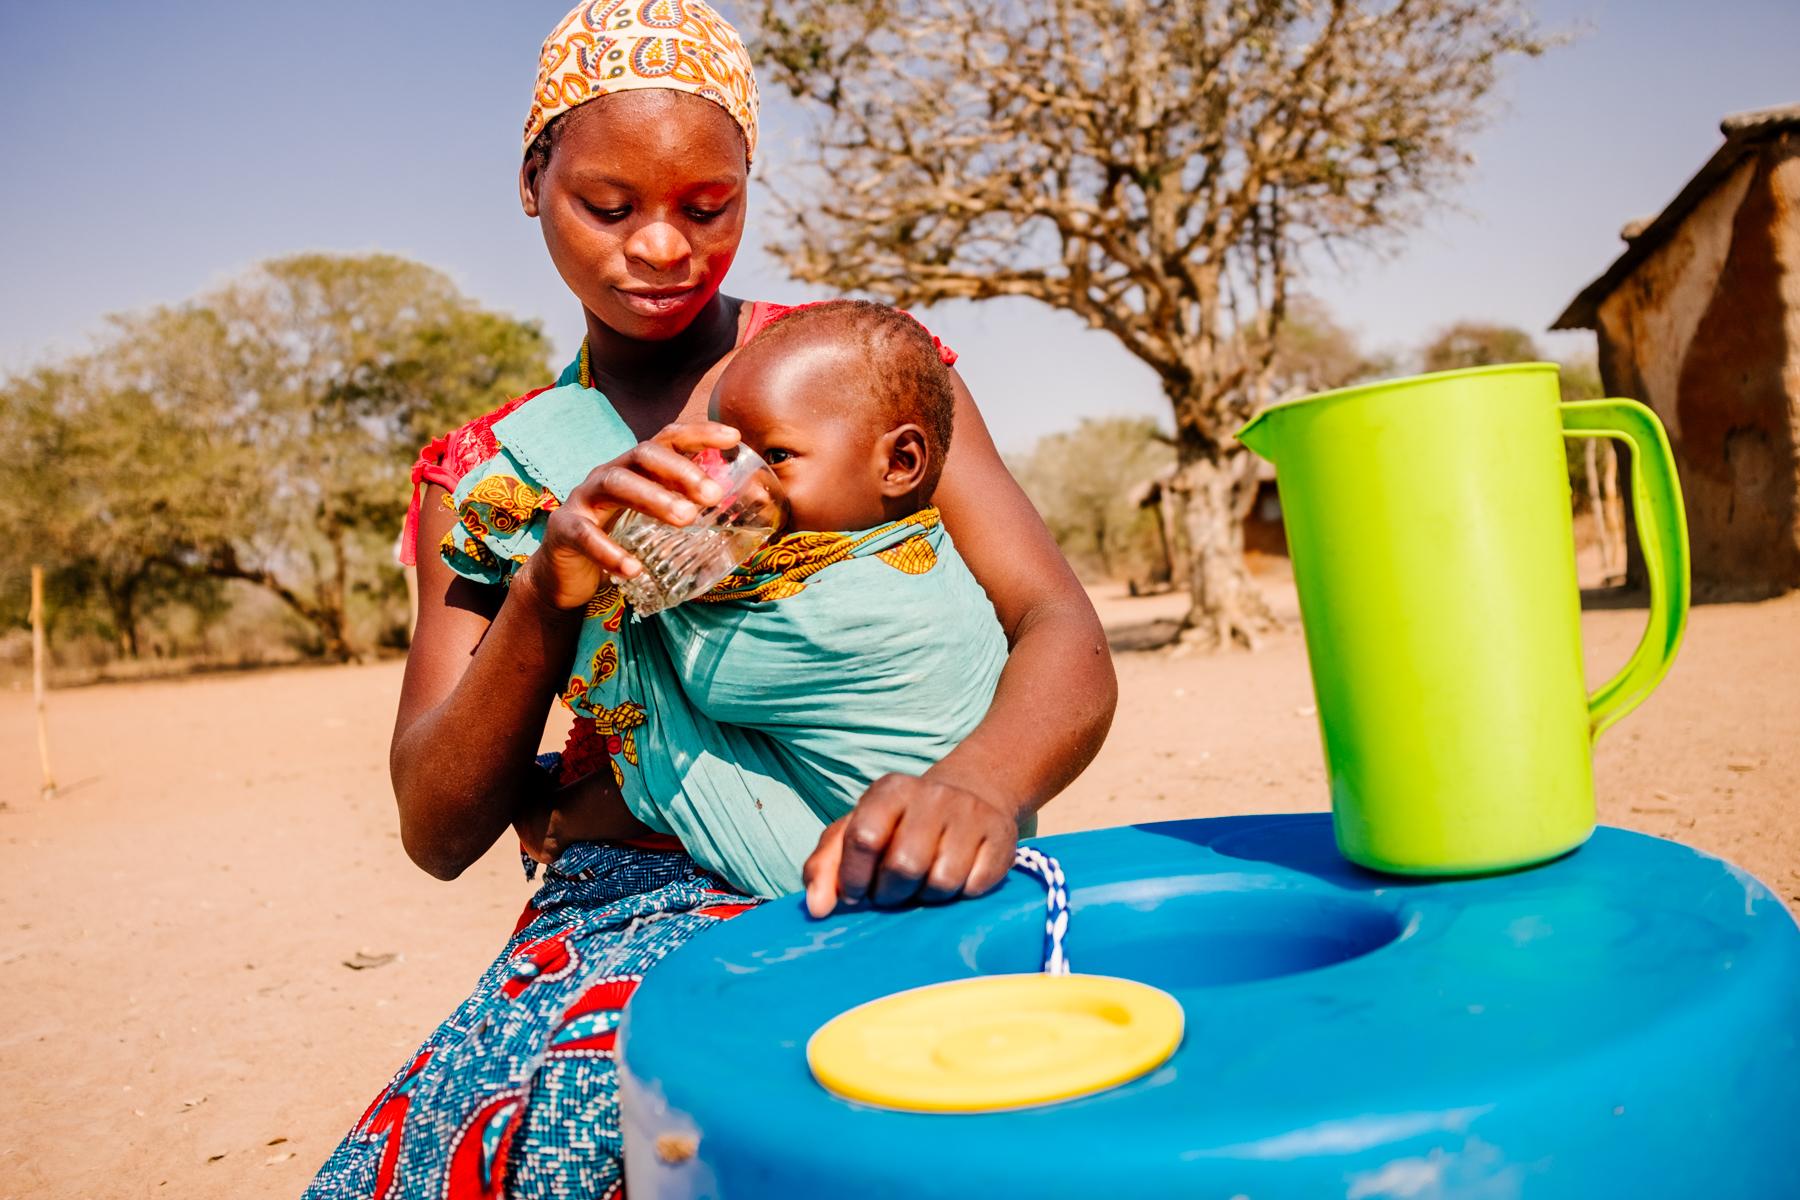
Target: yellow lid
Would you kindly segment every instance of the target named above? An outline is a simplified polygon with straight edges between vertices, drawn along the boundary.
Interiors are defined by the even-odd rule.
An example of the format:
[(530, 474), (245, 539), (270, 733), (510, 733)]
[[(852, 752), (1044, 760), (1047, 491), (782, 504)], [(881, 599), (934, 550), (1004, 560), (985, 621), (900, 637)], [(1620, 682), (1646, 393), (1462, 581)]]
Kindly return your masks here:
[(808, 1064), (821, 1084), (839, 1096), (879, 1107), (916, 1112), (988, 1112), (1036, 1106), (1090, 1094), (1135, 1079), (1165, 1062), (1181, 1042), (1183, 1011), (1173, 996), (1146, 984), (1106, 976), (1023, 974), (976, 977), (900, 992), (851, 1009), (819, 1028), (807, 1045)]

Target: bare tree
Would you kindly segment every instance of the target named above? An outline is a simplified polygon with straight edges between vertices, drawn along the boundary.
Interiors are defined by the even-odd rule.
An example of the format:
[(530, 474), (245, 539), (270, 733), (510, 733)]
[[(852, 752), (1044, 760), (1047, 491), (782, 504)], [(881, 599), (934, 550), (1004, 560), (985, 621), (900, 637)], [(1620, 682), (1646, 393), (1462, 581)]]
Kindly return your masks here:
[(1242, 562), (1242, 518), (1254, 496), (1254, 470), (1232, 433), (1269, 395), (1269, 366), (1296, 270), (1336, 242), (1371, 239), (1412, 219), (1469, 161), (1464, 147), (1507, 55), (1540, 53), (1548, 43), (1524, 12), (1501, 0), (747, 0), (763, 31), (761, 55), (773, 79), (816, 117), (809, 158), (787, 187), (787, 236), (772, 249), (798, 279), (913, 304), (1022, 295), (1075, 313), (1154, 368), (1174, 410), (1194, 641), (1252, 643), (1270, 617)]

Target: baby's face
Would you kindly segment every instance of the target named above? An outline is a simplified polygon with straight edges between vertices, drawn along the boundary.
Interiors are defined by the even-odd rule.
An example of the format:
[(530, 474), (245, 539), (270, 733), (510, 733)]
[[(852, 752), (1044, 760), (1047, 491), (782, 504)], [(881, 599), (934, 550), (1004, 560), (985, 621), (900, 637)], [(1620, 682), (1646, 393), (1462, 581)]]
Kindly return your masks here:
[(791, 532), (855, 530), (881, 524), (886, 517), (882, 484), (889, 462), (878, 446), (883, 431), (869, 413), (873, 402), (863, 381), (869, 366), (859, 360), (854, 349), (831, 341), (793, 338), (767, 351), (757, 348), (738, 354), (717, 382), (711, 401), (711, 417), (737, 429), (743, 441), (765, 459), (781, 482), (791, 506)]

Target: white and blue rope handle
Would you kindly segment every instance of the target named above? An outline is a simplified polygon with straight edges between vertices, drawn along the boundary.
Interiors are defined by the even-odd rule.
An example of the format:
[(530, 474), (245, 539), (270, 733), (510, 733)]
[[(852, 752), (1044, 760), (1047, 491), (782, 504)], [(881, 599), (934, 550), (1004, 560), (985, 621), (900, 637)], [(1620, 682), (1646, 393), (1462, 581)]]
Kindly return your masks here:
[(1069, 908), (1066, 882), (1062, 867), (1056, 859), (1033, 847), (1019, 846), (1016, 853), (1014, 866), (1036, 877), (1047, 889), (1042, 973), (1054, 975), (1066, 975), (1072, 972), (1064, 947), (1069, 921)]

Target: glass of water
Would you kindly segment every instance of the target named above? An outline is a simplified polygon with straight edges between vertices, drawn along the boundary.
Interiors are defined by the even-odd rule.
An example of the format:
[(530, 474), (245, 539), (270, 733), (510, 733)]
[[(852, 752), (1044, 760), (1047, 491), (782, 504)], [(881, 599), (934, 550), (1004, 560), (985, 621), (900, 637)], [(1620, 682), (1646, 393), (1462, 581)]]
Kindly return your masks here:
[(779, 531), (787, 520), (787, 499), (771, 467), (754, 451), (742, 443), (730, 449), (702, 451), (694, 460), (725, 493), (718, 502), (701, 510), (695, 520), (685, 527), (672, 526), (633, 510), (621, 511), (608, 532), (611, 538), (637, 558), (645, 569), (631, 579), (614, 579), (639, 619), (706, 593)]

